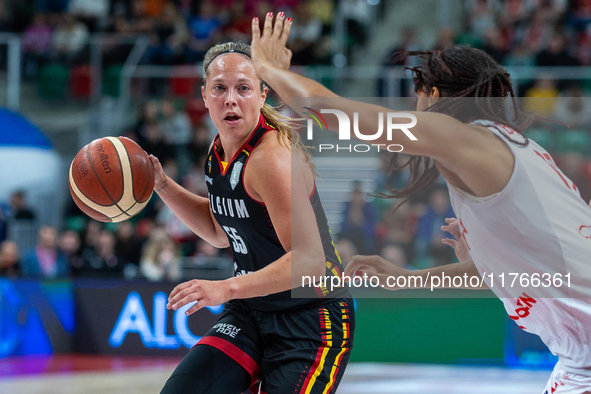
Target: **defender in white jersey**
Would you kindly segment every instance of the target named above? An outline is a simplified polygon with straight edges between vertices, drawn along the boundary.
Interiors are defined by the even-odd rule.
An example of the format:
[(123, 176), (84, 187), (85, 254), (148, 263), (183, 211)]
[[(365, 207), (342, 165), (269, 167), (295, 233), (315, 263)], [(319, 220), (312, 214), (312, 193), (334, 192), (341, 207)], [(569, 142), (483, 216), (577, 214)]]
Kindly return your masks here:
[[(418, 98), (417, 111), (412, 113), (418, 121), (411, 131), (417, 140), (409, 141), (403, 133), (383, 134), (372, 142), (376, 144), (401, 144), (410, 156), (411, 177), (406, 189), (389, 191), (393, 198), (409, 198), (425, 190), (441, 175), (445, 178), (451, 191), (453, 206), (460, 226), (457, 232), (453, 229), (455, 222), (450, 222), (450, 229), (459, 241), (448, 241), (462, 258), (459, 263), (411, 273), (425, 276), (442, 274), (464, 276), (499, 274), (511, 272), (534, 274), (552, 273), (571, 274), (572, 287), (565, 289), (527, 287), (524, 293), (486, 282), (502, 300), (510, 316), (524, 329), (539, 336), (560, 359), (546, 387), (546, 394), (581, 394), (591, 392), (591, 297), (585, 298), (591, 287), (589, 274), (591, 262), (591, 209), (581, 199), (576, 187), (558, 168), (548, 153), (521, 134), (529, 122), (512, 125), (505, 115), (505, 99), (509, 97), (513, 100), (512, 113), (521, 120), (508, 72), (483, 51), (463, 46), (453, 46), (442, 50), (405, 53), (423, 57), (423, 65), (413, 68), (415, 88)], [(267, 15), (262, 34), (257, 20), (253, 20), (252, 61), (257, 72), (286, 103), (293, 97), (307, 97), (306, 107), (318, 111), (329, 108), (343, 111), (351, 120), (358, 116), (358, 128), (362, 133), (373, 134), (380, 114), (391, 109), (342, 98), (318, 83), (289, 71), (291, 53), (279, 38), (288, 33), (291, 22), (273, 24), (273, 15)], [(411, 274), (377, 256), (357, 256), (347, 267), (346, 274), (351, 275), (358, 269), (380, 277), (384, 284), (388, 276), (402, 276)], [(336, 117), (326, 115), (327, 129), (339, 131)], [(305, 108), (293, 108), (303, 114)]]

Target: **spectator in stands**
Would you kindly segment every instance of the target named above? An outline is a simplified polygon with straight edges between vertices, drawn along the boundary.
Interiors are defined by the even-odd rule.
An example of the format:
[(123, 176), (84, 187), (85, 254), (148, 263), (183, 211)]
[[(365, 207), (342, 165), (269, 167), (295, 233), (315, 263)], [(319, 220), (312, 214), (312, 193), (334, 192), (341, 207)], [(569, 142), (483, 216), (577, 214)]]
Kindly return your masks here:
[(501, 7), (500, 14), (502, 19), (514, 24), (524, 23), (529, 16), (531, 12), (535, 5), (533, 1), (527, 0), (507, 0), (501, 2)]
[(26, 200), (26, 195), (24, 191), (16, 191), (11, 195), (10, 200), (10, 207), (12, 211), (11, 217), (16, 220), (34, 220), (35, 216), (34, 212), (29, 208), (27, 207)]
[(533, 17), (533, 21), (526, 26), (521, 37), (522, 40), (529, 43), (532, 49), (536, 52), (543, 50), (548, 44), (552, 36), (552, 27), (546, 23), (545, 23), (543, 14), (536, 12)]
[(150, 281), (160, 281), (164, 280), (171, 281), (177, 281), (181, 278), (180, 261), (180, 252), (178, 247), (162, 228), (156, 228), (151, 233), (143, 252), (140, 264), (140, 268), (143, 275)]
[[(399, 44), (390, 50), (382, 62), (382, 67), (403, 66), (407, 66), (409, 67), (416, 66), (418, 62), (416, 57), (408, 57), (401, 55), (401, 53), (418, 50), (420, 49), (417, 40), (416, 30), (413, 28), (405, 28), (402, 33), (402, 38)], [(378, 79), (378, 97), (391, 97), (397, 94), (397, 92), (389, 92), (387, 89), (390, 79), (385, 71), (380, 72), (380, 76)], [(414, 84), (410, 81), (406, 79), (401, 79), (401, 97), (410, 97), (414, 94), (413, 89)]]
[(203, 157), (207, 155), (210, 142), (212, 140), (210, 137), (210, 131), (202, 121), (193, 127), (192, 134), (192, 138), (189, 149), (191, 153), (192, 160), (194, 163), (198, 162), (203, 159)]
[(540, 52), (537, 56), (536, 63), (539, 66), (577, 66), (577, 61), (569, 52), (567, 46), (566, 38), (562, 32), (555, 32), (550, 40), (548, 47)]
[[(157, 215), (156, 220), (158, 224), (166, 230), (166, 231), (174, 241), (179, 244), (193, 244), (196, 239), (195, 233), (186, 226), (172, 211), (168, 206), (164, 205), (163, 204)], [(163, 168), (168, 177), (178, 180), (178, 167), (176, 161), (173, 160), (169, 160), (163, 164)]]
[(309, 4), (305, 2), (301, 2), (296, 9), (290, 33), (290, 48), (293, 54), (292, 59), (292, 64), (303, 65), (314, 64), (325, 59), (328, 53), (322, 39), (322, 21), (317, 17), (313, 17), (310, 11)]
[(157, 155), (163, 162), (174, 158), (174, 149), (171, 145), (167, 143), (163, 136), (157, 121), (153, 120), (144, 124), (140, 131), (140, 146), (150, 154)]
[[(524, 41), (520, 43), (509, 53), (505, 57), (503, 61), (503, 65), (509, 67), (534, 67), (536, 64), (536, 57), (530, 47), (529, 43)], [(524, 83), (521, 79), (519, 82)]]
[(455, 217), (454, 213), (449, 202), (447, 191), (441, 188), (437, 188), (431, 193), (426, 211), (419, 219), (418, 232), (415, 241), (415, 260), (419, 266), (417, 268), (425, 268), (431, 266), (437, 266), (451, 263), (453, 256), (453, 250), (442, 243), (441, 240), (447, 237), (445, 232), (441, 230), (441, 226), (445, 224), (445, 218)]
[(109, 11), (109, 0), (69, 0), (68, 9), (69, 13), (75, 16), (79, 20), (84, 22), (89, 27), (91, 31), (96, 31), (105, 27)]
[(497, 0), (472, 0), (467, 2), (469, 15), (469, 22), (470, 28), (477, 36), (483, 37), (488, 30), (496, 25), (495, 15), (498, 4)]
[(155, 23), (150, 45), (147, 50), (148, 60), (150, 64), (163, 65), (170, 65), (176, 62), (182, 56), (188, 37), (188, 30), (185, 21), (180, 17), (174, 4), (169, 2), (164, 7), (162, 15), (157, 19)]
[(588, 0), (574, 0), (570, 2), (571, 4), (571, 9), (570, 14), (568, 18), (568, 22), (571, 27), (577, 31), (584, 31), (591, 22), (591, 2)]
[(84, 259), (84, 267), (81, 274), (86, 277), (123, 277), (124, 262), (115, 252), (115, 236), (109, 231), (105, 230), (101, 230), (96, 241), (95, 249), (87, 249), (83, 251), (82, 255)]
[(141, 254), (142, 242), (136, 237), (133, 223), (128, 220), (126, 221), (120, 222), (116, 233), (115, 255), (119, 256), (123, 260), (124, 264), (132, 264), (139, 265)]
[(77, 277), (80, 275), (84, 265), (84, 261), (82, 257), (81, 242), (80, 235), (76, 231), (70, 230), (66, 230), (60, 234), (58, 243), (59, 249), (64, 255), (71, 274), (72, 276)]
[(386, 260), (398, 266), (403, 268), (407, 268), (407, 260), (404, 249), (397, 245), (391, 244), (386, 246), (381, 250), (380, 256)]
[(12, 32), (15, 26), (14, 25), (12, 16), (5, 1), (1, 1), (3, 2), (0, 2), (0, 32)]
[(159, 127), (165, 140), (169, 143), (176, 146), (185, 145), (189, 144), (191, 141), (192, 133), (190, 121), (187, 115), (184, 111), (177, 111), (172, 101), (168, 100), (163, 100), (161, 103), (161, 110), (162, 118), (159, 124)]
[(93, 249), (97, 244), (98, 238), (102, 229), (101, 223), (97, 221), (93, 220), (89, 220), (86, 225), (82, 233), (82, 249)]
[(161, 17), (167, 4), (171, 3), (166, 0), (143, 0), (146, 16), (151, 17)]
[(360, 182), (356, 181), (353, 185), (353, 189), (351, 193), (351, 199), (346, 204), (343, 214), (343, 220), (340, 238), (350, 240), (355, 246), (359, 254), (371, 254), (375, 252), (376, 236), (375, 232), (376, 218), (375, 209), (371, 203), (366, 201), (366, 194), (360, 188)]
[(36, 9), (41, 12), (58, 13), (66, 12), (68, 4), (68, 0), (36, 0)]
[(142, 145), (145, 141), (145, 137), (143, 135), (143, 128), (146, 124), (157, 122), (158, 118), (158, 114), (159, 108), (156, 102), (152, 100), (148, 100), (139, 107), (136, 124), (135, 123), (134, 130), (135, 133), (138, 137), (138, 144)]
[(251, 18), (246, 11), (246, 5), (244, 0), (239, 0), (235, 1), (231, 1), (229, 21), (222, 29), (224, 39), (230, 41), (241, 41), (246, 42), (250, 39), (252, 24)]
[(589, 92), (584, 91), (580, 86), (574, 85), (564, 91), (557, 100), (554, 108), (553, 119), (566, 123), (572, 128), (587, 128), (591, 126), (591, 99), (589, 96)]
[(454, 45), (455, 43), (455, 34), (453, 30), (445, 27), (446, 28), (441, 28), (438, 33), (438, 36), (437, 41), (435, 45), (435, 48), (440, 49), (446, 48)]
[(489, 54), (495, 61), (499, 63), (503, 63), (503, 60), (506, 54), (501, 35), (499, 29), (493, 27), (488, 30), (485, 35), (484, 40), (484, 45), (483, 50)]
[(116, 0), (112, 7), (113, 19), (112, 28), (115, 32), (122, 33), (151, 33), (153, 26), (153, 20), (147, 15), (144, 0), (131, 0), (127, 1)]
[(550, 116), (554, 109), (554, 104), (559, 93), (555, 81), (547, 78), (536, 80), (536, 84), (525, 93), (525, 99), (523, 105), (525, 111), (532, 111), (544, 116)]
[(568, 0), (539, 0), (539, 6), (538, 11), (541, 15), (541, 17), (546, 23), (550, 25), (554, 25), (560, 22), (563, 18), (565, 12), (568, 6)]
[(349, 37), (347, 37), (348, 41), (353, 45), (350, 46), (361, 46), (365, 45), (367, 38), (367, 29), (372, 20), (371, 11), (371, 6), (367, 0), (343, 0), (338, 2), (339, 11), (341, 15), (345, 20)]
[(114, 20), (131, 18), (132, 12), (131, 0), (111, 0), (109, 10), (109, 14)]
[(335, 1), (331, 0), (314, 0), (314, 6), (310, 7), (310, 11), (312, 18), (318, 18), (322, 22), (323, 30), (323, 35), (329, 35), (332, 31), (332, 27), (335, 11)]
[(191, 35), (188, 51), (186, 57), (188, 63), (191, 63), (202, 60), (206, 52), (212, 44), (216, 35), (222, 26), (222, 22), (211, 0), (204, 0), (198, 3), (198, 11), (189, 21), (189, 28)]
[(182, 177), (186, 174), (190, 166), (190, 160), (189, 145), (192, 139), (192, 129), (189, 118), (185, 111), (177, 111), (173, 103), (169, 100), (163, 100), (161, 104), (162, 119), (159, 124), (160, 129), (166, 142), (174, 148), (175, 158), (179, 168), (179, 176)]
[(203, 171), (206, 157), (202, 155), (191, 167), (189, 171), (182, 179), (182, 186), (192, 193), (198, 195), (206, 197), (208, 192), (207, 185), (203, 175)]
[(23, 272), (24, 276), (41, 277), (48, 279), (52, 279), (64, 277), (68, 276), (69, 270), (65, 256), (58, 250), (57, 243), (57, 232), (54, 227), (46, 226), (41, 226), (38, 233), (38, 241), (36, 247), (26, 253), (23, 262)]
[(382, 216), (382, 221), (377, 227), (377, 232), (382, 245), (396, 245), (402, 247), (406, 257), (411, 260), (414, 254), (413, 247), (413, 241), (416, 231), (416, 223), (418, 219), (415, 206), (409, 202), (398, 207), (397, 204), (392, 204), (388, 210)]
[(87, 26), (83, 23), (79, 21), (71, 14), (64, 13), (61, 17), (61, 19), (54, 32), (52, 40), (54, 53), (57, 58), (69, 62), (76, 61), (82, 51), (85, 47), (89, 38), (89, 32)]
[(19, 259), (19, 254), (17, 244), (11, 241), (4, 241), (0, 243), (0, 276), (12, 278), (18, 277), (21, 273), (21, 269)]
[(21, 41), (23, 56), (23, 77), (26, 79), (34, 78), (37, 74), (38, 67), (50, 54), (52, 39), (52, 30), (45, 15), (41, 13), (37, 13), (34, 17), (32, 24), (26, 27), (22, 36)]

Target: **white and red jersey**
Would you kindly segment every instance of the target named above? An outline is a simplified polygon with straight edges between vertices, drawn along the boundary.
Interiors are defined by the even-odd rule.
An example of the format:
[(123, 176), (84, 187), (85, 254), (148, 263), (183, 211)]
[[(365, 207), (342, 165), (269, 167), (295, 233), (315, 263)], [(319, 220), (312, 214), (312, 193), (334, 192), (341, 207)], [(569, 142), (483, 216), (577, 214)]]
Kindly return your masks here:
[[(591, 210), (574, 185), (558, 168), (548, 153), (532, 140), (524, 147), (508, 141), (501, 131), (517, 141), (524, 141), (524, 137), (506, 126), (489, 121), (480, 120), (472, 123), (486, 127), (507, 143), (515, 158), (513, 173), (508, 183), (502, 191), (492, 196), (482, 198), (474, 197), (448, 184), (453, 208), (459, 221), (462, 235), (467, 243), (473, 261), (491, 290), (502, 300), (510, 317), (525, 330), (538, 335), (553, 353), (558, 356), (565, 371), (591, 377)], [(514, 278), (511, 273), (524, 274), (530, 280), (535, 273), (539, 279), (546, 273), (551, 275), (560, 274), (563, 282), (560, 288), (555, 287), (556, 281), (546, 288), (548, 281), (534, 282), (535, 286), (519, 287), (520, 277), (510, 286)], [(570, 287), (565, 286), (570, 272)], [(500, 279), (504, 274), (504, 287)]]

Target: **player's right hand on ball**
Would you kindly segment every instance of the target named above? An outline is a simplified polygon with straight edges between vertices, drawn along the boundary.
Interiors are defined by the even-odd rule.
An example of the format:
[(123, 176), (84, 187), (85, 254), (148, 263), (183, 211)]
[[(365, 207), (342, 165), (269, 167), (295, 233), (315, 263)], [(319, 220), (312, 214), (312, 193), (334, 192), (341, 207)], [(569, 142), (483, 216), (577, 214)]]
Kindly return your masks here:
[(152, 163), (154, 170), (154, 175), (155, 179), (154, 190), (157, 192), (161, 191), (166, 185), (167, 178), (164, 172), (161, 164), (158, 158), (150, 154), (149, 157)]
[(264, 22), (262, 36), (258, 18), (253, 18), (252, 23), (251, 57), (253, 65), (257, 74), (261, 75), (264, 71), (265, 67), (273, 67), (283, 69), (288, 69), (290, 65), (292, 54), (290, 50), (286, 48), (286, 43), (290, 32), (292, 21), (290, 17), (285, 20), (285, 16), (284, 12), (280, 12), (276, 18), (275, 23), (273, 23), (273, 13), (267, 13)]

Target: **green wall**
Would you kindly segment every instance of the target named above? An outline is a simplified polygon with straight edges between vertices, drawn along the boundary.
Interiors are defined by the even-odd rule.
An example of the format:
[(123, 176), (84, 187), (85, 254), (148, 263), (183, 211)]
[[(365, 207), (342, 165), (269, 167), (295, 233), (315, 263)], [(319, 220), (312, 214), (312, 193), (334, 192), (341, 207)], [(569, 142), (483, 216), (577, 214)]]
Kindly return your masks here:
[(393, 298), (389, 299), (357, 298), (356, 327), (354, 348), (351, 357), (351, 361), (384, 362), (413, 362), (434, 363), (483, 362), (491, 363), (502, 362), (503, 354), (503, 338), (506, 315), (501, 301), (495, 298)]

